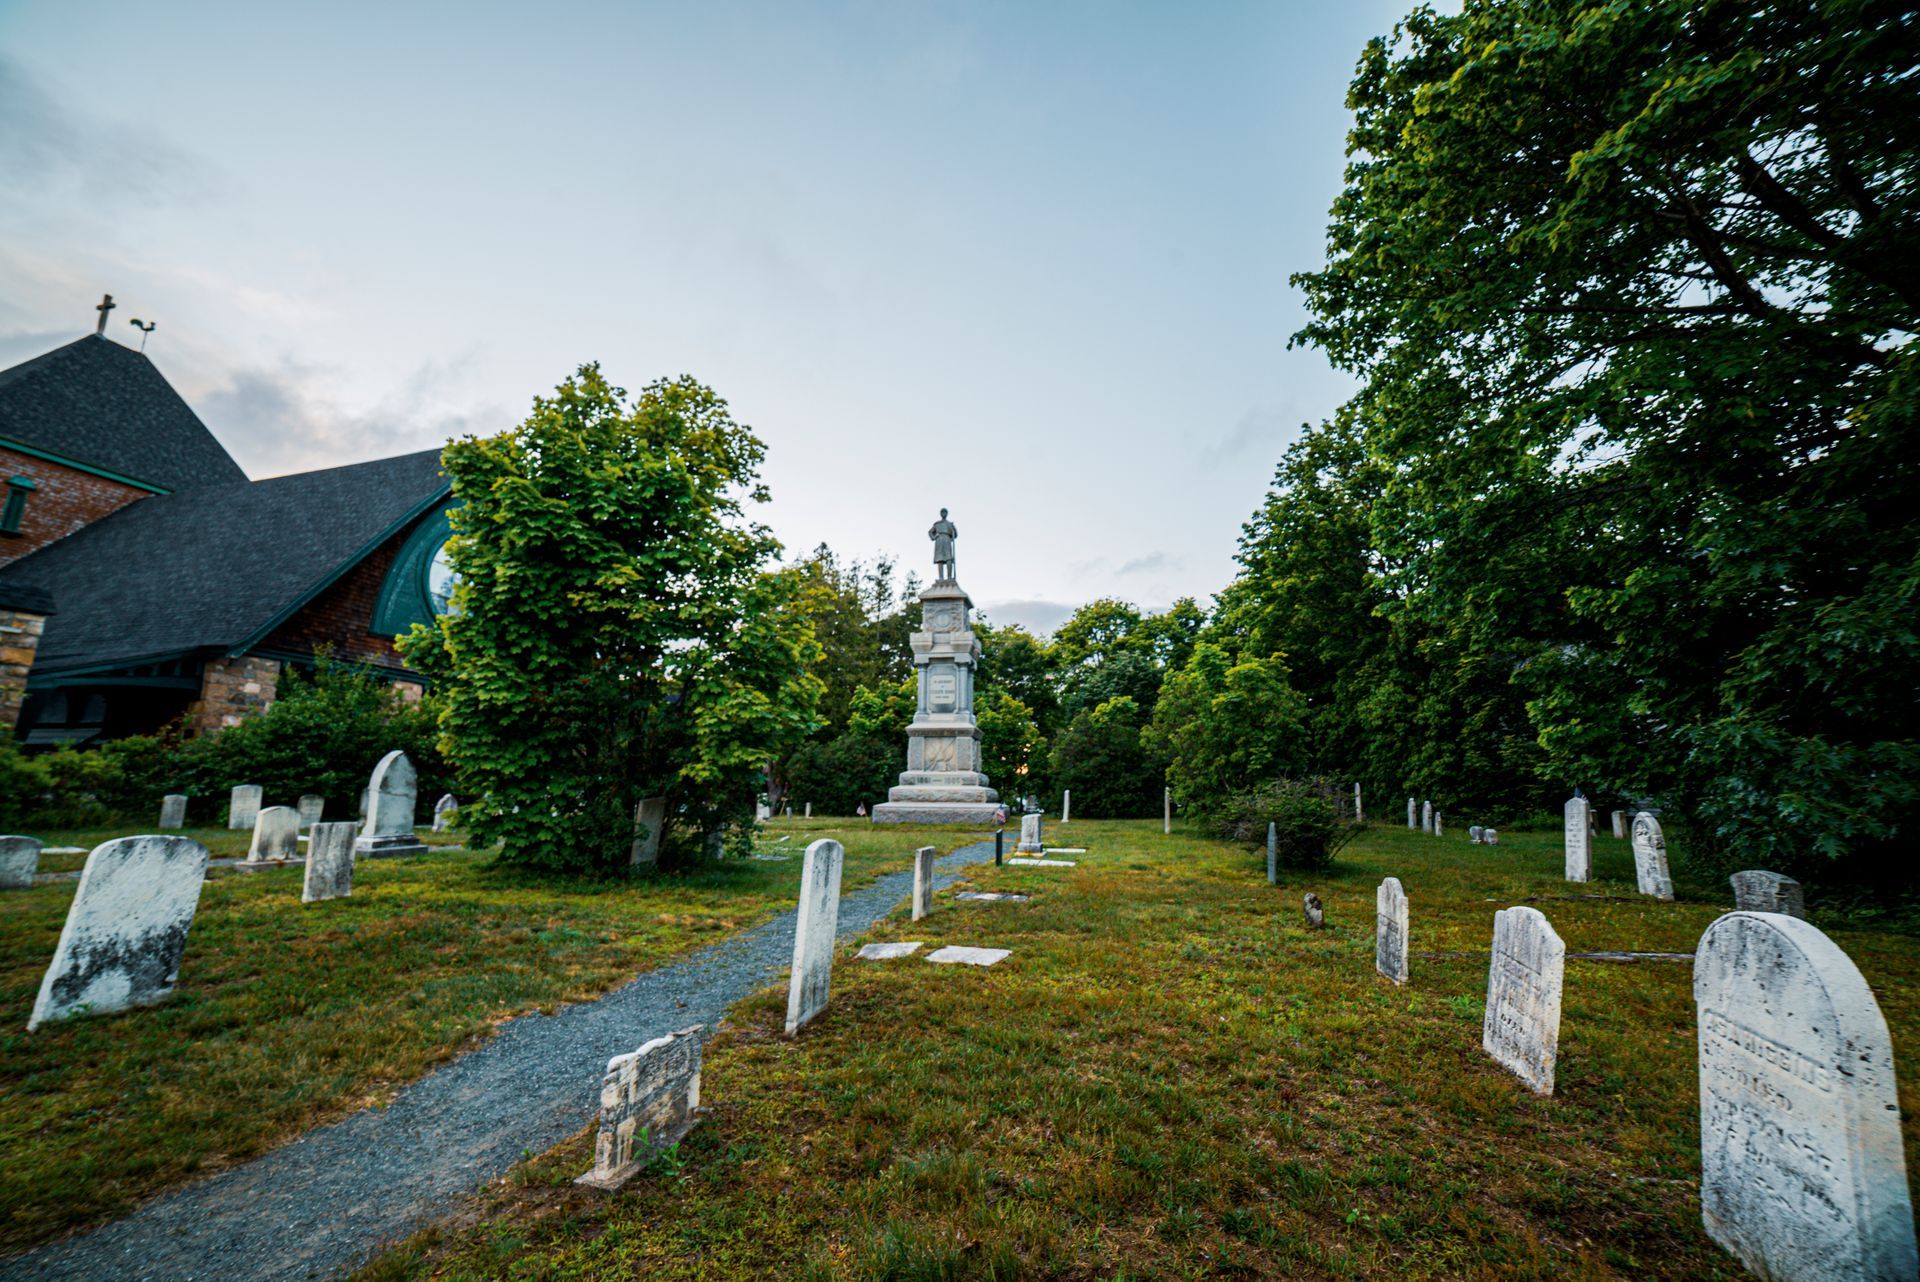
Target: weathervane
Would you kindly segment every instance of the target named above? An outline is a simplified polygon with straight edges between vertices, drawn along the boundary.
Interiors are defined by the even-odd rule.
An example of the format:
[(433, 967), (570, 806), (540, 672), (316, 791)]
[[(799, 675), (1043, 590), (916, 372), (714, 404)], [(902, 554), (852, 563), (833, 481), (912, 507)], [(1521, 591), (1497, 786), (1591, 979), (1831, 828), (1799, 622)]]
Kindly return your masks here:
[(138, 318), (132, 318), (129, 323), (143, 334), (139, 350), (143, 353), (147, 337), (158, 327), (156, 322), (143, 322)]

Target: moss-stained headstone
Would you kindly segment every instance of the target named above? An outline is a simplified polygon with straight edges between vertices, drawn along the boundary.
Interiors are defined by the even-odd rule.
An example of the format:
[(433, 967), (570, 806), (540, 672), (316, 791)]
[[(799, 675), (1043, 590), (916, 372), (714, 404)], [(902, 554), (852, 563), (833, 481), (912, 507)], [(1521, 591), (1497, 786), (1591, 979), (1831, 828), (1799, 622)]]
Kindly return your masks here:
[(1395, 877), (1388, 877), (1378, 886), (1376, 898), (1376, 970), (1395, 984), (1405, 984), (1408, 979), (1408, 901), (1400, 882)]
[(916, 849), (914, 857), (914, 875), (912, 901), (912, 920), (919, 921), (928, 916), (932, 908), (934, 871), (934, 864), (937, 853), (936, 847), (927, 846)]
[(1590, 882), (1592, 877), (1592, 836), (1590, 824), (1590, 804), (1585, 798), (1577, 796), (1564, 803), (1565, 880), (1572, 882)]
[(277, 806), (262, 808), (256, 816), (251, 843), (246, 863), (283, 862), (297, 857), (299, 821), (297, 812), (290, 807)]
[(31, 887), (37, 874), (38, 860), (43, 843), (30, 836), (6, 835), (0, 837), (0, 889), (22, 889)]
[(828, 999), (845, 849), (839, 842), (824, 838), (810, 844), (805, 853), (797, 913), (795, 939), (785, 1031), (791, 1035), (825, 1009)]
[(395, 750), (385, 755), (376, 766), (368, 787), (368, 807), (363, 832), (356, 842), (356, 854), (362, 857), (418, 854), (428, 848), (418, 840), (414, 827), (417, 798), (417, 777), (413, 766), (403, 751)]
[(1665, 900), (1673, 900), (1674, 894), (1663, 831), (1659, 822), (1652, 814), (1643, 811), (1634, 816), (1631, 831), (1631, 843), (1635, 861), (1638, 888), (1641, 893)]
[(252, 830), (263, 799), (263, 790), (260, 785), (242, 784), (233, 786), (230, 793), (230, 802), (227, 827), (231, 830)]
[(1483, 1030), (1484, 1051), (1543, 1096), (1553, 1093), (1563, 989), (1565, 946), (1542, 913), (1530, 907), (1518, 906), (1496, 913)]
[(158, 827), (163, 830), (184, 828), (188, 798), (182, 794), (168, 794), (163, 796), (158, 823)]
[(610, 1059), (603, 1077), (594, 1168), (574, 1182), (606, 1190), (618, 1190), (663, 1149), (679, 1142), (699, 1122), (702, 1026), (697, 1025), (647, 1042), (635, 1051)]
[(1804, 893), (1799, 882), (1774, 872), (1762, 870), (1746, 870), (1732, 874), (1730, 881), (1735, 894), (1737, 911), (1780, 913), (1800, 919), (1805, 919)]
[(350, 896), (352, 887), (356, 836), (360, 826), (352, 821), (315, 823), (310, 834), (303, 886), (302, 901), (309, 903)]

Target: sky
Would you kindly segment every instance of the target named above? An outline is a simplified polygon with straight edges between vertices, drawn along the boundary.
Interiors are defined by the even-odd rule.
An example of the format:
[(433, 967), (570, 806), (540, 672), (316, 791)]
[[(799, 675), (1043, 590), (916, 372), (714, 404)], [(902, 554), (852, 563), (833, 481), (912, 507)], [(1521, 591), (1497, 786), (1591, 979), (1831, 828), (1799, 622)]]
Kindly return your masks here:
[(845, 558), (887, 558), (932, 577), (927, 528), (945, 506), (958, 528), (958, 578), (992, 621), (1049, 629), (1081, 602), (1110, 595), (1153, 609), (1226, 586), (1238, 538), (1301, 423), (1326, 418), (1353, 388), (1317, 351), (1286, 346), (1306, 316), (1288, 275), (1323, 263), (1325, 223), (1344, 168), (1346, 85), (1367, 38), (1388, 33), (1409, 2), (812, 3), (291, 5), (0, 1), (0, 367), (90, 332), (101, 293), (116, 297), (108, 336), (137, 347), (132, 317), (157, 323), (147, 354), (253, 477), (382, 458), (512, 426), (539, 395), (591, 360), (623, 387), (688, 373), (715, 388), (767, 444), (765, 519), (795, 558), (823, 541)]

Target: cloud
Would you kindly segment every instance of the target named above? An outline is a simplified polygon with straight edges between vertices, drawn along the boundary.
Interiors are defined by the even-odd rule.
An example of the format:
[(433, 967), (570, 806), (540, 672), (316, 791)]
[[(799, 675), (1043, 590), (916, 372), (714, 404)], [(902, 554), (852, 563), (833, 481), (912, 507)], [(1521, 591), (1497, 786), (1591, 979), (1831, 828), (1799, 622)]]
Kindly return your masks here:
[(1223, 463), (1255, 450), (1270, 458), (1276, 458), (1285, 446), (1295, 427), (1295, 414), (1291, 407), (1273, 408), (1255, 406), (1246, 411), (1231, 430), (1206, 450), (1209, 463)]
[(1171, 557), (1162, 551), (1155, 551), (1145, 556), (1129, 560), (1118, 569), (1117, 575), (1122, 576), (1180, 570), (1185, 565), (1181, 558)]
[(1050, 634), (1069, 618), (1077, 607), (1071, 604), (1044, 600), (1017, 600), (989, 604), (981, 607), (981, 612), (995, 626), (1018, 625), (1038, 635)]

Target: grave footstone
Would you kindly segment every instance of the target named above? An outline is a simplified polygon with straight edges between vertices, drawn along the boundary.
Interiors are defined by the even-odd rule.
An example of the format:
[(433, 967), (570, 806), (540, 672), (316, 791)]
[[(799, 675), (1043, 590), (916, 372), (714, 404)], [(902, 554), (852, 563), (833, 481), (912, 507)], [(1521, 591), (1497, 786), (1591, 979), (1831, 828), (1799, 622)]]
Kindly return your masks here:
[(422, 853), (428, 848), (419, 841), (414, 829), (417, 800), (417, 776), (412, 764), (403, 751), (395, 750), (385, 755), (376, 766), (368, 787), (369, 809), (362, 834), (356, 841), (355, 848), (357, 857), (397, 856)]
[(1318, 895), (1308, 891), (1303, 897), (1303, 912), (1308, 929), (1320, 929), (1324, 923), (1324, 906)]
[(1778, 913), (1800, 919), (1806, 918), (1802, 885), (1795, 880), (1773, 872), (1761, 870), (1746, 870), (1733, 874), (1730, 880), (1735, 894), (1737, 910)]
[(180, 829), (185, 826), (187, 798), (184, 794), (166, 794), (162, 799), (158, 827), (163, 830)]
[(1564, 803), (1565, 880), (1582, 883), (1589, 882), (1592, 876), (1592, 853), (1589, 823), (1589, 803), (1585, 798), (1577, 796)]
[(1664, 835), (1659, 821), (1651, 814), (1643, 811), (1635, 816), (1632, 824), (1631, 843), (1635, 861), (1637, 882), (1640, 893), (1669, 901), (1675, 898), (1671, 879)]
[(283, 806), (261, 808), (257, 815), (246, 863), (283, 862), (298, 856), (298, 814), (294, 809)]
[(630, 862), (633, 867), (650, 868), (657, 867), (660, 845), (665, 823), (667, 802), (665, 797), (644, 798), (637, 804), (634, 817), (635, 837), (631, 847)]
[(37, 838), (21, 835), (0, 835), (0, 889), (24, 889), (32, 887), (38, 870), (38, 861), (43, 845)]
[(1277, 828), (1276, 823), (1270, 821), (1267, 833), (1267, 874), (1270, 885), (1277, 885)]
[(1483, 1047), (1489, 1055), (1541, 1095), (1553, 1094), (1564, 977), (1565, 946), (1544, 915), (1531, 907), (1517, 906), (1496, 912), (1483, 1031)]
[(452, 794), (445, 794), (435, 803), (432, 828), (435, 832), (449, 831), (457, 818), (458, 803)]
[(1015, 850), (1024, 853), (1044, 853), (1044, 845), (1042, 834), (1042, 816), (1036, 812), (1024, 814), (1021, 819), (1021, 836)]
[(1779, 914), (1735, 912), (1709, 925), (1696, 950), (1694, 988), (1697, 1011), (1703, 1223), (1709, 1235), (1756, 1275), (1781, 1282), (1839, 1282), (1843, 1279), (1914, 1279), (1920, 1271), (1906, 1170), (1892, 1050), (1886, 1022), (1864, 977), (1845, 954), (1814, 925)]
[(324, 811), (324, 797), (317, 794), (304, 794), (298, 800), (297, 807), (298, 823), (301, 828), (310, 828), (322, 818)]
[(912, 901), (912, 920), (920, 921), (930, 914), (932, 907), (934, 873), (935, 847), (927, 846), (916, 849), (914, 857), (914, 875)]
[(1415, 798), (1409, 798), (1407, 802), (1407, 828), (1412, 831), (1418, 827), (1417, 818), (1417, 804)]
[(359, 825), (353, 821), (317, 822), (311, 830), (304, 874), (302, 902), (309, 903), (351, 896), (356, 841)]
[(231, 789), (228, 821), (227, 826), (229, 830), (249, 830), (253, 828), (263, 798), (263, 788), (259, 785), (244, 784), (236, 785)]
[(1388, 877), (1378, 886), (1376, 898), (1376, 970), (1397, 985), (1404, 985), (1408, 979), (1408, 901), (1400, 882), (1395, 877)]
[(805, 853), (799, 899), (785, 1032), (790, 1036), (824, 1010), (828, 1000), (844, 855), (842, 844), (829, 838), (811, 842)]
[(1444, 836), (1443, 821), (1443, 816), (1441, 810), (1435, 809), (1433, 817), (1433, 834), (1437, 836)]
[(1063, 790), (1062, 812), (1061, 819), (1062, 825), (1070, 821), (1070, 814), (1071, 794), (1070, 790)]
[(1613, 836), (1617, 839), (1624, 839), (1627, 835), (1627, 812), (1622, 809), (1616, 809), (1611, 812), (1611, 821)]
[(993, 966), (1010, 955), (1010, 950), (960, 946), (947, 946), (928, 954), (926, 960), (938, 964), (960, 964), (987, 967)]
[(900, 959), (911, 955), (923, 946), (924, 941), (903, 941), (899, 942), (877, 942), (863, 945), (856, 954), (857, 959), (876, 961)]
[(172, 993), (207, 867), (207, 848), (186, 837), (150, 835), (116, 839), (93, 848), (82, 871), (51, 963), (43, 979), (28, 1025), (29, 1032), (46, 1023), (83, 1014), (102, 1014), (158, 1003)]
[(611, 1191), (621, 1188), (662, 1150), (681, 1141), (700, 1119), (701, 1026), (696, 1025), (648, 1042), (635, 1051), (609, 1060), (602, 1082), (594, 1167), (574, 1183)]

